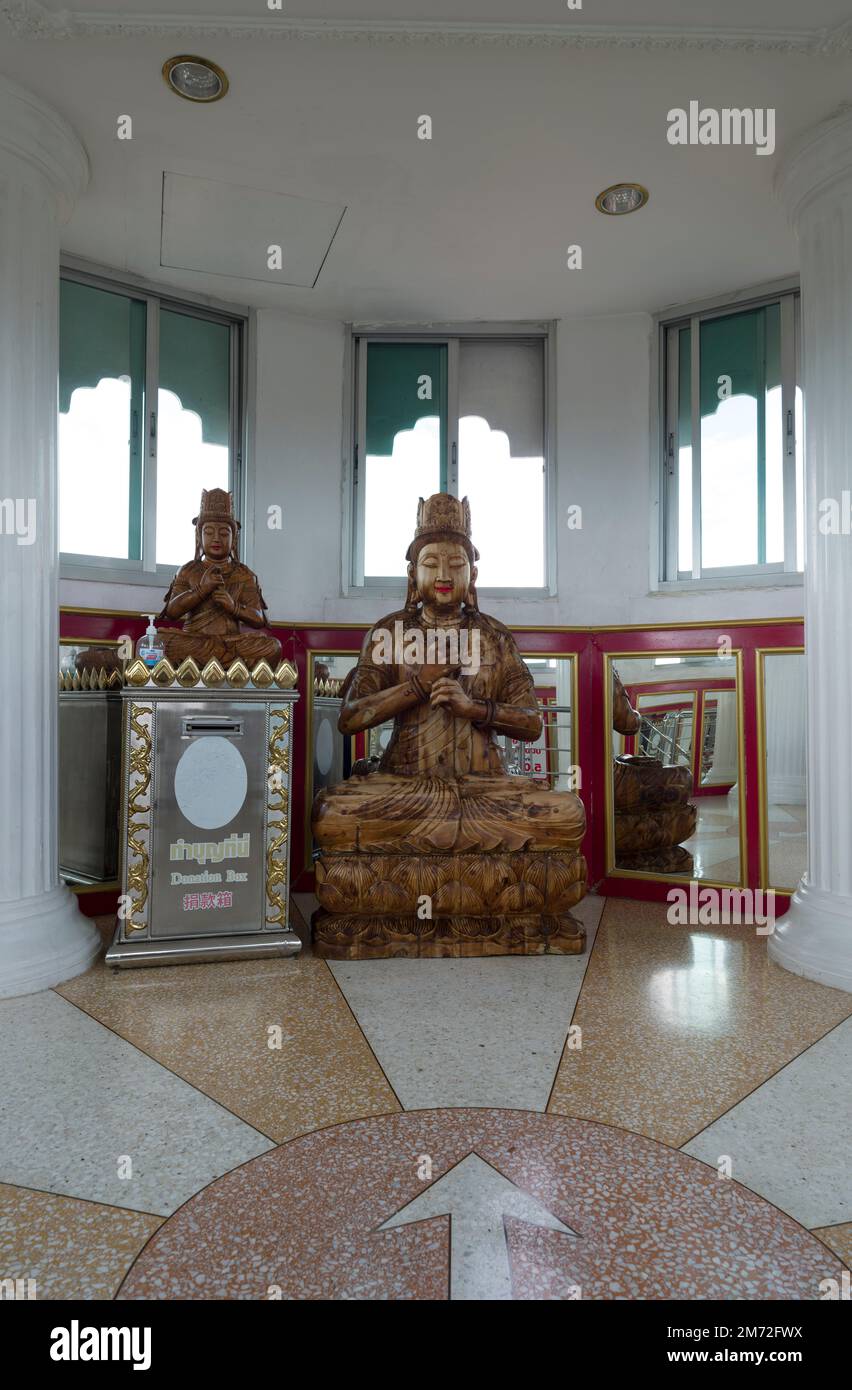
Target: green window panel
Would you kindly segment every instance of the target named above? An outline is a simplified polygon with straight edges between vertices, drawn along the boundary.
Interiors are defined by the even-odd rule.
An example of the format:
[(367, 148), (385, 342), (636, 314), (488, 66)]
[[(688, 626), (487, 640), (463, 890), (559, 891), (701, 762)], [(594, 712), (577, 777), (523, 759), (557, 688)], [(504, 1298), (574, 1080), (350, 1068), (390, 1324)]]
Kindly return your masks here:
[(446, 490), (447, 414), (447, 345), (426, 343), (369, 343), (367, 355), (367, 420), (366, 443), (368, 456), (393, 456), (395, 440), (399, 433), (414, 429), (418, 420), (433, 417), (440, 420), (440, 485), (436, 490)]
[(178, 565), (191, 549), (190, 517), (195, 516), (202, 488), (229, 488), (231, 392), (230, 377), (230, 328), (227, 324), (164, 308), (160, 310), (156, 530), (156, 560), (158, 565)]
[(227, 316), (163, 303), (158, 295), (114, 288), (68, 274), (60, 280), (59, 411), (60, 549), (69, 563), (106, 572), (111, 565), (124, 576), (136, 570), (150, 575), (158, 567), (179, 564), (192, 549), (191, 517), (196, 513), (202, 488), (239, 489), (239, 456), (234, 451), (240, 417), (239, 324)]
[(688, 323), (674, 324), (666, 332), (667, 430), (666, 458), (672, 461), (666, 495), (670, 509), (666, 522), (669, 547), (676, 552), (676, 565), (668, 562), (665, 577), (700, 576), (713, 572), (752, 573), (765, 566), (795, 570), (794, 540), (798, 522), (797, 478), (801, 471), (800, 392), (796, 386), (796, 301), (792, 292), (778, 300), (731, 313), (696, 315)]
[[(535, 591), (547, 583), (546, 370), (546, 338), (544, 334), (455, 332), (440, 337), (425, 330), (422, 338), (411, 335), (393, 339), (358, 334), (354, 340), (355, 466), (353, 470), (352, 574), (354, 586), (405, 578), (407, 566), (400, 538), (412, 536), (418, 499), (439, 492), (470, 498), (475, 538), (482, 553), (478, 582), (486, 588)], [(508, 499), (523, 497), (521, 512)]]
[(693, 486), (691, 382), (691, 332), (689, 326), (679, 330), (678, 340), (677, 464), (678, 468), (678, 571), (689, 573), (693, 566), (692, 490)]
[(403, 576), (405, 572), (404, 546), (401, 550), (398, 537), (412, 534), (418, 498), (447, 489), (448, 396), (446, 343), (367, 343), (366, 422), (364, 488), (364, 564), (367, 575)]
[[(705, 321), (700, 325), (700, 401), (702, 437), (701, 468), (702, 517), (702, 567), (712, 567), (728, 564), (761, 565), (767, 563), (767, 468), (778, 478), (782, 464), (781, 407), (780, 305), (776, 304)], [(776, 428), (772, 431), (772, 457), (767, 459), (768, 410), (777, 413)], [(780, 543), (783, 560), (783, 521), (781, 517)], [(779, 536), (770, 538), (777, 551)], [(732, 527), (736, 527), (737, 541), (732, 540)]]
[(229, 447), (230, 427), (230, 330), (228, 325), (163, 308), (160, 314), (159, 375), (159, 390), (169, 390), (179, 398), (184, 409), (196, 413), (200, 418), (204, 442)]
[(63, 278), (60, 285), (59, 404), (60, 547), (64, 552), (137, 560), (142, 556), (142, 507), (146, 342), (146, 302)]

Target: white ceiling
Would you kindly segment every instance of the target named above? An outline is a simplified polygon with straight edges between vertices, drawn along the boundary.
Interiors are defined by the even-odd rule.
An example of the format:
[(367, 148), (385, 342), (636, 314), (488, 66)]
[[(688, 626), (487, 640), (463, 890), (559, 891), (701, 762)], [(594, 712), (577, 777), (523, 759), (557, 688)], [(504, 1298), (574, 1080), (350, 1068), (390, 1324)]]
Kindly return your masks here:
[[(849, 97), (849, 56), (735, 46), (724, 52), (688, 47), (571, 46), (431, 39), (409, 44), (381, 38), (235, 38), (209, 27), (210, 18), (236, 8), (236, 0), (177, 0), (184, 13), (202, 15), (200, 30), (187, 21), (185, 40), (208, 36), (203, 46), (140, 30), (131, 37), (24, 37), (20, 20), (0, 49), (0, 71), (38, 92), (65, 115), (89, 149), (93, 180), (63, 235), (65, 250), (111, 267), (237, 303), (272, 304), (295, 312), (361, 320), (519, 319), (648, 310), (753, 285), (796, 270), (796, 247), (771, 188), (778, 158), (757, 157), (751, 149), (675, 148), (666, 142), (666, 112), (693, 99), (710, 106), (775, 106), (779, 152), (806, 127), (827, 116)], [(164, 172), (224, 181), (235, 186), (347, 206), (315, 288), (296, 288), (192, 271), (160, 268), (161, 189)], [(312, 18), (451, 18), (468, 23), (514, 19), (519, 7), (503, 0), (356, 0), (284, 0)], [(846, 0), (715, 0), (712, 22), (721, 29), (810, 29), (842, 21)], [(216, 60), (230, 75), (229, 96), (209, 108), (194, 106), (171, 95), (159, 74), (164, 59), (188, 48)], [(604, 219), (593, 208), (597, 192), (620, 179), (638, 180), (652, 192), (648, 208), (627, 219)], [(644, 0), (642, 24), (707, 26), (706, 0)], [(156, 16), (167, 0), (63, 0), (62, 11)], [(635, 0), (586, 0), (581, 21), (599, 24), (637, 23)], [(544, 0), (524, 0), (525, 22), (573, 25), (572, 13)], [(427, 112), (434, 122), (431, 143), (416, 139), (417, 117)], [(133, 141), (116, 140), (116, 120), (125, 113), (133, 117)], [(566, 269), (566, 247), (583, 245), (583, 271)], [(255, 225), (255, 208), (246, 202), (246, 226)]]
[[(355, 21), (359, 20), (414, 21), (447, 20), (462, 23), (524, 23), (550, 26), (562, 24), (595, 25), (636, 28), (663, 27), (706, 29), (812, 30), (850, 20), (848, 0), (748, 0), (644, 0), (640, 7), (635, 0), (583, 0), (580, 10), (568, 10), (567, 0), (503, 0), (283, 0), (281, 15), (288, 19)], [(247, 5), (239, 0), (156, 0), (41, 0), (40, 8), (48, 12), (92, 15), (191, 16), (206, 19), (227, 14), (245, 20), (259, 15), (268, 5)]]

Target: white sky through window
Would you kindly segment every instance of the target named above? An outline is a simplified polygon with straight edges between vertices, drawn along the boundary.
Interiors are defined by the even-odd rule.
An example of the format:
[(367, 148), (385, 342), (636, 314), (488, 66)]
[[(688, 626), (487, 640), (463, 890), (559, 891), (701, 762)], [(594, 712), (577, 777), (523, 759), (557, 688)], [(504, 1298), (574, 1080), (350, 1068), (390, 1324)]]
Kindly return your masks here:
[[(459, 419), (459, 495), (470, 498), (474, 543), (480, 552), (478, 585), (486, 587), (541, 587), (544, 582), (544, 458), (512, 458), (507, 433), (491, 429), (486, 419), (474, 415)], [(415, 529), (418, 499), (440, 490), (440, 423), (438, 417), (421, 417), (412, 429), (396, 433), (392, 456), (367, 455), (365, 538), (365, 575), (402, 577), (405, 572), (404, 553)]]
[(60, 551), (67, 553), (128, 559), (129, 487), (130, 377), (101, 379), (96, 388), (77, 388), (72, 392), (69, 412), (59, 414), (58, 443), (60, 509)]
[[(66, 553), (128, 559), (130, 491), (130, 379), (103, 377), (95, 388), (77, 388), (72, 392), (69, 412), (59, 414), (58, 441), (60, 492), (60, 550)], [(194, 556), (194, 532), (191, 521), (198, 511), (202, 488), (228, 488), (229, 449), (203, 441), (201, 416), (183, 408), (176, 393), (161, 389), (158, 394), (157, 524), (156, 563), (177, 566)]]

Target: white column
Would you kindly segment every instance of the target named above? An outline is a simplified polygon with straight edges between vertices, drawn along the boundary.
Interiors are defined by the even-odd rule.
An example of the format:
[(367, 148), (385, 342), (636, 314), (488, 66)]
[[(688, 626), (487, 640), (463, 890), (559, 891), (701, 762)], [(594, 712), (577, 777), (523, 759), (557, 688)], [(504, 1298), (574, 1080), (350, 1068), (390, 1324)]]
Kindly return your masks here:
[(57, 804), (58, 653), (57, 408), (59, 258), (59, 228), (88, 179), (88, 161), (82, 145), (61, 117), (33, 94), (0, 77), (0, 633), (0, 996), (23, 994), (54, 985), (86, 969), (99, 953), (98, 931), (79, 911), (74, 895), (60, 883), (58, 869)]
[(786, 915), (769, 941), (770, 958), (790, 971), (852, 992), (852, 740), (848, 721), (852, 694), (852, 535), (821, 533), (821, 504), (832, 498), (841, 506), (852, 485), (852, 112), (847, 110), (811, 131), (792, 150), (780, 171), (777, 187), (799, 238), (803, 321), (806, 465), (806, 553), (805, 598), (808, 714), (807, 765), (808, 868)]
[(736, 691), (719, 691), (717, 695), (717, 711), (713, 758), (709, 774), (709, 782), (718, 784), (728, 782), (736, 785), (738, 774), (738, 716)]

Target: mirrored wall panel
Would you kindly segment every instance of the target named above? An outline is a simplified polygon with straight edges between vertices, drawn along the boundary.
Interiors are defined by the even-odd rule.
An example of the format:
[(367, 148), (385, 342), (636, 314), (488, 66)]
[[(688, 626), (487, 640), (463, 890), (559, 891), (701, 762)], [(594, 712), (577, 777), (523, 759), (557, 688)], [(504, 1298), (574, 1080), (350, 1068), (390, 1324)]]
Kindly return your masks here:
[(701, 730), (700, 786), (704, 788), (731, 787), (737, 780), (738, 753), (737, 730), (737, 692), (733, 689), (707, 689), (704, 695)]
[(607, 658), (607, 717), (611, 726), (612, 771), (607, 818), (608, 863), (610, 871), (656, 878), (673, 876), (725, 884), (741, 884), (743, 867), (740, 768), (739, 663), (737, 653), (726, 657), (709, 653)]
[[(311, 703), (308, 726), (312, 757), (308, 759), (306, 798), (307, 814), (306, 841), (309, 864), (312, 846), (309, 823), (310, 809), (318, 790), (347, 779), (353, 772), (367, 773), (379, 765), (394, 729), (392, 720), (353, 737), (344, 737), (337, 728), (344, 680), (358, 660), (354, 653), (310, 653), (309, 692)], [(531, 655), (523, 658), (532, 676), (543, 723), (542, 734), (534, 744), (497, 736), (509, 774), (531, 778), (552, 790), (577, 790), (574, 712), (575, 708), (575, 658)]]
[(542, 715), (542, 734), (535, 743), (523, 743), (507, 738), (497, 737), (503, 749), (506, 768), (509, 774), (532, 778), (551, 790), (577, 790), (575, 765), (574, 688), (574, 658), (569, 656), (547, 657), (524, 655), (524, 662), (534, 681), (537, 702)]
[(779, 891), (794, 892), (807, 868), (806, 760), (806, 658), (803, 652), (760, 652), (759, 695), (762, 699), (761, 754), (763, 769), (762, 826), (762, 880), (765, 885)]
[(309, 694), (311, 701), (309, 724), (312, 758), (307, 761), (310, 779), (308, 807), (319, 790), (344, 780), (351, 774), (353, 739), (344, 738), (337, 726), (341, 700), (340, 692), (346, 676), (355, 666), (357, 658), (356, 654), (314, 653), (311, 657), (311, 669), (309, 673)]
[(58, 795), (59, 825), (59, 864), (61, 879), (80, 891), (116, 886), (119, 862), (119, 800), (121, 769), (121, 689), (108, 685), (108, 676), (122, 669), (116, 641), (98, 645), (64, 640), (59, 644)]

